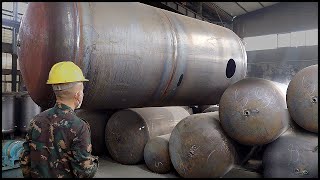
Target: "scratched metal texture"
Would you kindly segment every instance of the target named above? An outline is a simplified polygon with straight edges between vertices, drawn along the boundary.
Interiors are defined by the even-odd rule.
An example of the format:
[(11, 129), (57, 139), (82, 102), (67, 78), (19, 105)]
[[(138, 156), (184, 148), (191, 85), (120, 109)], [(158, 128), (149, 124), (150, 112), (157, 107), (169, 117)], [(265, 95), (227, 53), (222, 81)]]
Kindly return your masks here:
[(259, 78), (245, 78), (230, 86), (223, 94), (219, 104), (219, 115), (221, 124), (223, 128), (230, 137), (240, 143), (246, 145), (263, 145), (272, 142), (288, 129), (289, 125), (289, 118), (286, 105), (285, 96), (279, 88), (271, 81)]
[[(19, 64), (26, 87), (34, 101), (42, 107), (49, 107), (53, 105), (55, 100), (51, 87), (45, 84), (51, 67), (57, 62), (64, 61), (73, 61), (80, 66), (89, 82), (85, 82), (85, 92), (83, 107), (89, 109), (100, 109), (184, 105), (216, 104), (227, 87), (241, 79), (246, 75), (247, 63), (247, 57), (244, 46), (238, 36), (233, 32), (226, 28), (157, 8), (135, 2), (60, 2), (54, 3), (40, 2), (34, 3), (30, 2), (22, 21), (18, 41)], [(235, 61), (236, 67), (234, 75), (230, 78), (225, 77), (227, 64), (231, 58)]]
[(172, 134), (165, 134), (167, 135), (158, 136), (153, 138), (149, 140), (145, 146), (144, 151), (144, 160), (149, 170), (150, 170), (156, 173), (162, 174), (170, 172), (171, 171), (173, 167), (170, 159), (169, 150), (169, 143), (170, 135)]
[(263, 167), (264, 171), (263, 174), (265, 178), (318, 178), (318, 136), (314, 133), (310, 133), (306, 131), (287, 133), (281, 136), (275, 141), (267, 145), (266, 149), (263, 155)]
[(318, 133), (318, 75), (319, 71), (318, 69), (318, 65), (313, 65), (303, 69), (296, 74), (290, 82), (288, 87), (287, 94), (286, 98), (289, 112), (294, 121), (300, 126), (309, 131), (316, 133)]
[(97, 111), (82, 109), (77, 109), (75, 112), (78, 117), (84, 120), (90, 125), (91, 133), (92, 154), (97, 156), (98, 155), (107, 155), (109, 154), (106, 147), (105, 140), (105, 128), (109, 118), (111, 117), (114, 112), (115, 111)]
[(231, 140), (224, 132), (219, 123), (219, 115), (215, 112), (210, 112), (208, 113), (196, 114), (189, 116), (178, 123), (172, 131), (169, 142), (169, 150), (171, 161), (176, 171), (184, 178), (216, 178), (221, 177), (231, 170), (235, 163), (236, 156), (236, 152)]
[(162, 135), (170, 133), (177, 123), (184, 118), (190, 115), (184, 108), (180, 107), (148, 107), (146, 108), (132, 108), (124, 110), (119, 111), (112, 115), (108, 122), (106, 126), (105, 133), (105, 138), (106, 144), (108, 151), (113, 159), (118, 162), (124, 164), (135, 164), (139, 163), (143, 160), (144, 150), (145, 146), (149, 139)]

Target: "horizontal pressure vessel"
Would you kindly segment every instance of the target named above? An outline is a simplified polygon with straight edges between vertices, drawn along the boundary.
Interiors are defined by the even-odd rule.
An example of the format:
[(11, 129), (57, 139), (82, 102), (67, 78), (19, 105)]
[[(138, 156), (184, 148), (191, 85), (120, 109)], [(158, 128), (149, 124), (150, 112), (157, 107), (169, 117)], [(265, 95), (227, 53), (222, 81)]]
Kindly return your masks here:
[(220, 26), (136, 2), (54, 2), (30, 2), (21, 23), (18, 41), (18, 52), (21, 71), (26, 87), (34, 101), (42, 107), (54, 105), (55, 98), (51, 87), (46, 83), (50, 69), (55, 63), (62, 61), (73, 61), (84, 71), (84, 75), (90, 81), (85, 83), (83, 108), (101, 109), (161, 106), (172, 106), (217, 104), (223, 92), (228, 86), (245, 77), (247, 66), (247, 58), (244, 46), (240, 38), (231, 30)]
[(132, 108), (119, 111), (112, 115), (108, 121), (106, 126), (105, 133), (105, 139), (107, 148), (109, 153), (114, 160), (122, 164), (137, 164), (143, 160), (144, 156), (144, 150), (145, 146), (149, 140), (155, 137), (171, 133), (171, 132), (178, 122), (184, 118), (190, 115), (184, 108), (180, 107), (148, 107), (144, 108)]

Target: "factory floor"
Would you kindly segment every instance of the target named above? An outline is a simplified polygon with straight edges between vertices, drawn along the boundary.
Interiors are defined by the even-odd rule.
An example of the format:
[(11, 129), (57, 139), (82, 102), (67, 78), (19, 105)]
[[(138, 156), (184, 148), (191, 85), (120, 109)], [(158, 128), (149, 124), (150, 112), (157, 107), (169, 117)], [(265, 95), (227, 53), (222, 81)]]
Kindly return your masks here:
[[(176, 171), (172, 170), (170, 173), (166, 174), (158, 174), (154, 173), (147, 169), (147, 168), (145, 164), (133, 165), (123, 165), (116, 162), (106, 156), (103, 156), (99, 157), (99, 168), (94, 178), (150, 178), (178, 178), (179, 176)], [(261, 178), (261, 175), (258, 174), (253, 172), (247, 171), (242, 169), (234, 168), (225, 175), (224, 178)], [(2, 178), (23, 178), (20, 167), (16, 169), (2, 171)]]

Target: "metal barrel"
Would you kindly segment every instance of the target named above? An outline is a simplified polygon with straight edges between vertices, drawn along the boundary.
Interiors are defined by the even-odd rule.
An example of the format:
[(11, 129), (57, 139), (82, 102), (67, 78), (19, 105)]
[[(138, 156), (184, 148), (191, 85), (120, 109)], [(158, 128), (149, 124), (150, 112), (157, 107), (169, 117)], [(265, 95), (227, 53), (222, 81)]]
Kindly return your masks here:
[(285, 98), (277, 86), (269, 80), (258, 78), (246, 78), (232, 85), (226, 90), (221, 98), (219, 105), (219, 111), (220, 121), (223, 128), (230, 137), (242, 144), (247, 145), (261, 145), (270, 143), (276, 139), (284, 132), (288, 129), (289, 118), (288, 116)]
[(167, 135), (158, 136), (149, 140), (145, 146), (144, 151), (144, 160), (148, 168), (152, 171), (156, 173), (162, 174), (170, 172), (172, 168), (172, 164), (170, 159), (169, 150), (169, 142), (170, 134), (165, 134)]
[(29, 92), (23, 92), (18, 96), (20, 96), (19, 100), (20, 104), (20, 114), (17, 126), (18, 126), (19, 131), (23, 133), (26, 133), (29, 127), (30, 123), (30, 122), (35, 116), (41, 112), (41, 107), (38, 106), (32, 99), (28, 93)]
[(15, 107), (15, 93), (3, 92), (2, 95), (2, 133), (5, 134), (13, 133), (15, 130), (16, 123), (15, 122), (15, 111), (14, 113)]
[(171, 161), (175, 169), (182, 177), (189, 178), (197, 177), (198, 178), (214, 178), (221, 177), (227, 173), (233, 166), (235, 162), (236, 152), (231, 140), (223, 131), (219, 123), (216, 112), (196, 114), (187, 117), (182, 120), (176, 125), (171, 134), (169, 142), (169, 150)]
[(186, 117), (190, 115), (184, 108), (180, 107), (148, 107), (144, 108), (132, 108), (119, 111), (112, 115), (112, 116), (107, 123), (105, 132), (105, 136), (106, 144), (108, 151), (113, 159), (118, 162), (124, 164), (136, 164), (142, 161), (143, 159), (144, 148), (149, 139), (162, 135), (170, 133), (176, 124), (181, 120)]
[(281, 136), (273, 142), (267, 145), (266, 149), (263, 155), (263, 173), (264, 177), (269, 178), (318, 178), (318, 135), (307, 131), (303, 131), (305, 132), (286, 134)]
[(217, 103), (226, 88), (230, 85), (245, 77), (247, 68), (247, 55), (242, 41), (234, 32), (227, 28), (136, 2), (58, 2), (54, 3), (42, 2), (30, 2), (20, 26), (18, 41), (18, 52), (21, 71), (26, 87), (34, 101), (42, 107), (53, 105), (55, 100), (51, 87), (46, 84), (50, 68), (59, 61), (73, 61), (80, 66), (89, 82), (85, 83), (85, 95), (82, 108), (102, 109), (162, 106), (174, 106), (212, 104)]
[(294, 76), (290, 82), (287, 90), (287, 94), (286, 98), (289, 112), (294, 121), (300, 126), (305, 129), (314, 133), (318, 133), (318, 74), (319, 72), (318, 67), (318, 63), (317, 65), (313, 65), (305, 68), (301, 70)]
[(104, 155), (108, 154), (108, 153), (105, 142), (105, 128), (108, 120), (111, 116), (113, 112), (111, 111), (97, 111), (82, 109), (80, 109), (75, 111), (77, 116), (82, 119), (86, 121), (90, 126), (91, 134), (92, 154), (95, 155)]

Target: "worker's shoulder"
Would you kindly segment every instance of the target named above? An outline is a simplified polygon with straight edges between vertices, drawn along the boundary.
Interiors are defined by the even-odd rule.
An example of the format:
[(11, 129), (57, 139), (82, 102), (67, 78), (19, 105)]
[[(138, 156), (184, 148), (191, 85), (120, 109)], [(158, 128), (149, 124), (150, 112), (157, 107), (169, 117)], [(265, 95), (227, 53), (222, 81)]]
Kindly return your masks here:
[(88, 124), (87, 122), (77, 116), (74, 111), (70, 110), (68, 111), (64, 111), (62, 112), (58, 111), (54, 108), (50, 108), (40, 113), (34, 117), (34, 120), (37, 121), (41, 121), (44, 119), (51, 119), (53, 118), (59, 121), (62, 120), (68, 121), (69, 122), (75, 126), (83, 126)]
[(88, 123), (83, 119), (79, 117), (74, 113), (71, 113), (71, 118), (76, 124), (83, 125), (87, 125)]

